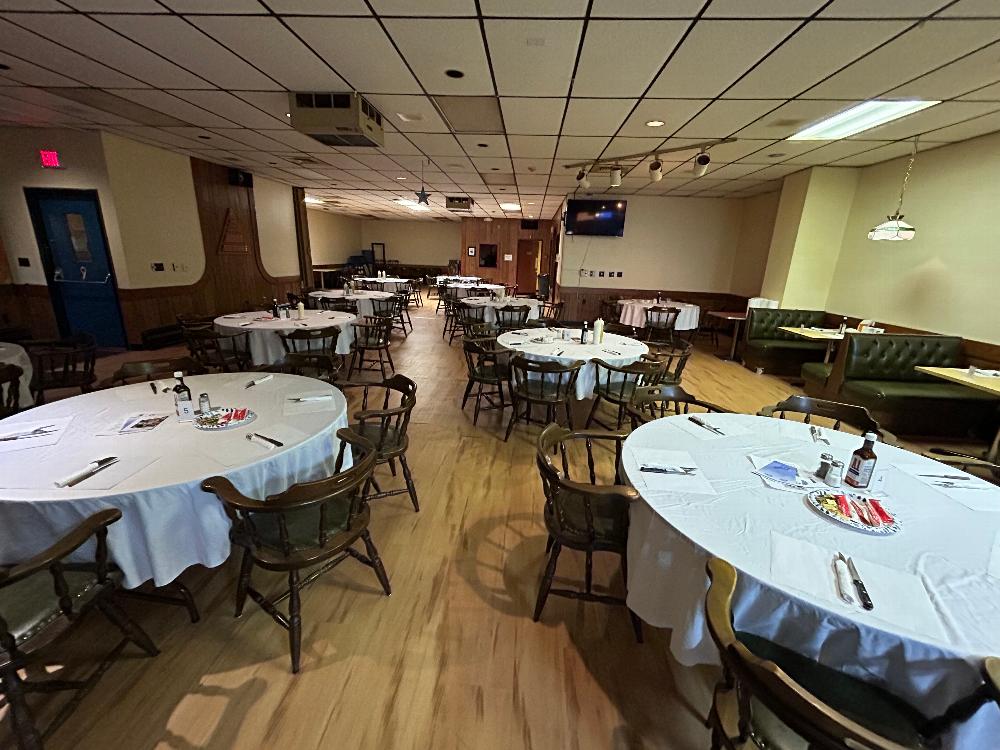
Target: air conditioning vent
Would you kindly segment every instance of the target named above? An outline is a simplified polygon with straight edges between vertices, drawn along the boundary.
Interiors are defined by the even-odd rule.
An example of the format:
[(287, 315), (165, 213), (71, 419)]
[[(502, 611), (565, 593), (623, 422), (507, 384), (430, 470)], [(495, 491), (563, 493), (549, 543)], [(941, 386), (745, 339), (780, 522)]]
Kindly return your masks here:
[(474, 202), (472, 198), (465, 196), (446, 196), (446, 209), (453, 212), (458, 212), (471, 213)]
[(296, 92), (289, 94), (290, 121), (293, 128), (328, 146), (355, 146), (378, 147), (384, 145), (384, 131), (381, 113), (368, 101), (355, 93)]

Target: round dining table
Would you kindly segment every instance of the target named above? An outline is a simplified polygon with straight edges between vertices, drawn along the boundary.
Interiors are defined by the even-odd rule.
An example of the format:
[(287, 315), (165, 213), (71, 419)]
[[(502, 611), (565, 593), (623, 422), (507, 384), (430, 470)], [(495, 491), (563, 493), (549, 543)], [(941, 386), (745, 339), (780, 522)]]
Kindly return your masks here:
[(535, 361), (552, 361), (567, 365), (576, 360), (583, 360), (586, 364), (580, 369), (575, 386), (577, 399), (586, 399), (593, 396), (597, 380), (597, 368), (592, 360), (600, 359), (611, 365), (620, 367), (636, 361), (649, 352), (647, 345), (633, 338), (605, 332), (602, 343), (580, 344), (580, 329), (542, 328), (529, 328), (503, 333), (496, 339), (500, 345)]
[(5, 364), (15, 365), (22, 369), (22, 373), (19, 384), (19, 408), (26, 408), (34, 405), (34, 398), (31, 392), (30, 387), (33, 371), (31, 360), (25, 349), (19, 345), (11, 343), (0, 342), (0, 365)]
[(456, 289), (456, 295), (460, 298), (467, 297), (475, 291), (488, 291), (494, 293), (503, 293), (507, 287), (501, 284), (475, 283), (447, 283), (445, 288)]
[[(734, 628), (765, 638), (860, 679), (875, 681), (932, 717), (980, 685), (982, 658), (1000, 654), (1000, 489), (964, 472), (894, 446), (875, 444), (878, 462), (867, 494), (878, 499), (898, 524), (898, 532), (885, 536), (849, 528), (814, 509), (803, 490), (766, 484), (754, 471), (773, 460), (796, 467), (801, 478), (817, 466), (824, 451), (845, 462), (861, 443), (861, 437), (825, 428), (815, 437), (807, 424), (788, 420), (732, 414), (697, 415), (711, 430), (681, 415), (652, 421), (637, 428), (624, 444), (623, 469), (643, 499), (631, 506), (628, 551), (628, 606), (648, 623), (672, 630), (670, 649), (680, 665), (718, 664), (718, 655), (706, 627), (703, 608), (708, 579), (702, 572), (710, 555), (724, 559), (738, 569), (739, 583), (733, 600)], [(1000, 709), (992, 701), (947, 734), (944, 747), (972, 750), (995, 746), (1000, 733)], [(841, 600), (832, 561), (838, 552), (855, 560), (875, 607), (870, 612)], [(640, 470), (644, 467), (680, 467), (694, 470), (682, 476)]]
[(393, 292), (374, 290), (356, 290), (346, 295), (343, 289), (334, 289), (332, 290), (322, 290), (311, 292), (309, 296), (318, 299), (337, 299), (355, 303), (360, 317), (373, 316), (373, 309), (372, 300), (385, 299), (394, 296)]
[(362, 277), (358, 279), (363, 282), (376, 283), (380, 284), (383, 291), (395, 293), (400, 285), (410, 283), (411, 279), (396, 277)]
[(471, 306), (485, 308), (484, 321), (491, 324), (496, 322), (496, 310), (502, 307), (529, 307), (527, 320), (534, 320), (539, 318), (539, 301), (533, 298), (518, 298), (496, 299), (481, 297), (465, 298), (463, 302)]
[(658, 302), (652, 299), (622, 299), (617, 302), (621, 307), (620, 323), (638, 328), (645, 328), (647, 311), (654, 306), (675, 308), (679, 310), (674, 330), (681, 331), (695, 330), (699, 327), (700, 307), (694, 304), (664, 300)]
[[(172, 392), (155, 393), (149, 382), (98, 391), (50, 403), (0, 421), (0, 565), (28, 559), (92, 513), (111, 506), (122, 510), (122, 520), (109, 527), (109, 555), (124, 573), (124, 585), (131, 589), (151, 579), (158, 586), (166, 585), (191, 565), (218, 566), (230, 555), (229, 522), (217, 497), (200, 489), (201, 481), (212, 476), (226, 476), (245, 495), (260, 500), (296, 484), (332, 475), (340, 442), (335, 432), (348, 424), (346, 399), (338, 389), (320, 380), (278, 373), (250, 388), (244, 387), (256, 374), (235, 373), (185, 377), (196, 402), (200, 393), (208, 393), (214, 407), (250, 408), (257, 418), (245, 425), (208, 432), (175, 417)], [(118, 457), (118, 461), (72, 487), (59, 487), (55, 484), (101, 458)], [(169, 416), (150, 430), (123, 434), (119, 431), (126, 419), (137, 414)], [(31, 432), (51, 425), (61, 428), (54, 443), (51, 436), (6, 441), (2, 438)], [(247, 440), (252, 432), (282, 443), (280, 448), (260, 439)], [(293, 399), (307, 396), (327, 398), (298, 402)]]
[(296, 330), (335, 327), (340, 330), (336, 345), (335, 353), (345, 355), (351, 352), (354, 339), (354, 323), (358, 316), (348, 312), (320, 310), (305, 310), (303, 319), (298, 319), (296, 311), (292, 309), (291, 318), (273, 318), (271, 313), (258, 311), (220, 316), (213, 321), (217, 330), (226, 333), (248, 332), (250, 352), (253, 364), (259, 366), (282, 363), (287, 352), (278, 333), (290, 333)]
[(479, 277), (475, 276), (448, 276), (440, 275), (436, 277), (436, 281), (437, 285), (451, 283), (464, 283), (475, 284), (479, 281)]

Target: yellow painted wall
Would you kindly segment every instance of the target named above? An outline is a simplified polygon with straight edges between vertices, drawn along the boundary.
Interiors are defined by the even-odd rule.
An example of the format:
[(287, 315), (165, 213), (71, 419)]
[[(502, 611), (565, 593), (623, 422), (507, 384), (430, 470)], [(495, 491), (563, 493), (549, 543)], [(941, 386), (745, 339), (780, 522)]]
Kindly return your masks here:
[(783, 182), (776, 218), (762, 283), (761, 296), (771, 299), (781, 300), (784, 295), (797, 239), (801, 217), (804, 209), (809, 182), (809, 171), (805, 170), (787, 176)]
[(310, 208), (307, 212), (307, 216), (312, 260), (315, 265), (342, 263), (351, 255), (358, 253), (362, 247), (361, 240), (361, 219), (357, 217), (334, 213), (319, 209)]
[(867, 231), (895, 210), (907, 159), (899, 159), (862, 169), (828, 300), (829, 311), (1000, 344), (1000, 222), (1000, 132), (972, 140), (918, 153), (902, 212), (917, 229), (915, 240), (900, 242), (873, 242), (866, 239)]
[(384, 243), (386, 247), (386, 258), (393, 260), (397, 260), (404, 264), (447, 265), (448, 261), (459, 258), (461, 250), (461, 222), (456, 222), (390, 220), (375, 220), (363, 219), (361, 225), (361, 246), (368, 249), (374, 241)]
[(743, 199), (740, 227), (730, 284), (730, 292), (751, 297), (759, 295), (762, 285), (764, 272), (771, 242), (780, 195), (777, 191)]
[(272, 277), (299, 276), (299, 265), (292, 186), (255, 176), (254, 181), (254, 205), (262, 262), (265, 269)]
[[(127, 270), (127, 283), (122, 283), (122, 275), (116, 258), (116, 268), (120, 286), (128, 288), (163, 287), (194, 284), (201, 278), (205, 267), (204, 249), (189, 157), (137, 142), (110, 133), (101, 133), (101, 142)], [(155, 273), (150, 266), (153, 262), (163, 262), (165, 269)], [(102, 205), (107, 220), (107, 207)]]

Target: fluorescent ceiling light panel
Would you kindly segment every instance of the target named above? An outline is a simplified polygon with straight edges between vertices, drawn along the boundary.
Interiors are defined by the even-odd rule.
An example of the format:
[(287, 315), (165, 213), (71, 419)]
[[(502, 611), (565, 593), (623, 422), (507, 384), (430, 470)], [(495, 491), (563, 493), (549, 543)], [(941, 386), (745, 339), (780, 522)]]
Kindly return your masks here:
[(499, 203), (501, 210), (506, 211), (519, 211), (522, 207), (517, 203)]
[(413, 211), (422, 212), (430, 211), (431, 209), (427, 206), (410, 199), (398, 199), (397, 203), (406, 207)]
[(873, 128), (938, 104), (940, 101), (909, 100), (900, 101), (871, 100), (862, 103), (813, 125), (791, 136), (786, 140), (839, 140)]

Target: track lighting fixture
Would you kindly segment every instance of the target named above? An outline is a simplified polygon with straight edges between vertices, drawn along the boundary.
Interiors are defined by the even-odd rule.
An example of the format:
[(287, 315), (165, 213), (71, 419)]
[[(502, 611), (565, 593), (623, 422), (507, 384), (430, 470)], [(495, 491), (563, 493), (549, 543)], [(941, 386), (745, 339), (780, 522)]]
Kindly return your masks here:
[(577, 182), (579, 187), (586, 190), (590, 187), (590, 182), (587, 173), (584, 169), (580, 169), (576, 177)]
[(615, 188), (620, 186), (622, 182), (622, 169), (620, 166), (616, 166), (611, 169), (610, 174), (610, 187)]
[(662, 164), (659, 159), (658, 154), (649, 166), (649, 174), (651, 181), (656, 182), (661, 180), (663, 175), (662, 168)]
[(711, 161), (711, 158), (707, 151), (703, 150), (697, 155), (696, 155), (693, 161), (692, 171), (695, 177), (702, 177), (707, 171), (707, 169)]

